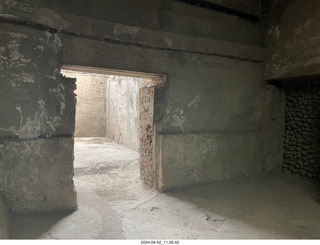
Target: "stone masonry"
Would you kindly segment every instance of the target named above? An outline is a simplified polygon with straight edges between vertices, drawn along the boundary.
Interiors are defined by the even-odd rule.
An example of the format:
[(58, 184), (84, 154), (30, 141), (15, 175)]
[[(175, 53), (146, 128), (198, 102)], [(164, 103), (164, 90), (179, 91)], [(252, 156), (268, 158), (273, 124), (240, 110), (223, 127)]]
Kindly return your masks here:
[(306, 81), (296, 81), (285, 84), (285, 87), (287, 99), (286, 106), (286, 117), (285, 144), (283, 170), (295, 173), (305, 177), (320, 179), (320, 173), (319, 169), (320, 163), (320, 82), (316, 80), (310, 80)]

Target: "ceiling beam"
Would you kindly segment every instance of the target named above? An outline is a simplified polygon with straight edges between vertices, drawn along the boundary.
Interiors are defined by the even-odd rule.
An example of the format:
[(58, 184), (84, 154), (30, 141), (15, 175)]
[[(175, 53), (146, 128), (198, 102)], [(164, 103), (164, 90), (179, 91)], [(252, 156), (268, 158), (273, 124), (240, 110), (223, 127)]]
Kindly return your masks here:
[(215, 9), (219, 11), (227, 12), (230, 14), (237, 15), (242, 17), (255, 18), (259, 18), (261, 15), (261, 9), (260, 0), (179, 0), (177, 1), (181, 1), (202, 7), (209, 8), (214, 10)]

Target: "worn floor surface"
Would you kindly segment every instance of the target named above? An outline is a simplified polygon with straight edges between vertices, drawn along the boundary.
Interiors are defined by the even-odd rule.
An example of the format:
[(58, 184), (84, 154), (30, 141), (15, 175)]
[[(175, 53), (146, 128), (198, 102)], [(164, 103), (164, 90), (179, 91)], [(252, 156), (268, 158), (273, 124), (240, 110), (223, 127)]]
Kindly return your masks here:
[(213, 184), (186, 189), (164, 194), (147, 189), (140, 183), (139, 176), (138, 153), (111, 142), (103, 138), (77, 138), (75, 148), (75, 183), (78, 194), (78, 210), (72, 213), (56, 214), (43, 216), (21, 217), (13, 217), (12, 224), (12, 238), (71, 239), (234, 239), (259, 239), (266, 238), (279, 239), (320, 238), (320, 195), (319, 184), (302, 178), (289, 175), (278, 174), (253, 178), (246, 178), (229, 181), (217, 182)]

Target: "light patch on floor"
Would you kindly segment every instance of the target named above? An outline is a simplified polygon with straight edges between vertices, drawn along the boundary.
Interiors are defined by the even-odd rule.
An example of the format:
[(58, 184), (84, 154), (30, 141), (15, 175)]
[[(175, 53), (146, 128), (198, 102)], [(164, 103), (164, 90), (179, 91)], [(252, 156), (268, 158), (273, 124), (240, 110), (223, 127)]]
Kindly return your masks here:
[(277, 174), (218, 182), (208, 185), (184, 189), (169, 193), (160, 193), (146, 188), (140, 181), (139, 172), (138, 153), (116, 144), (105, 138), (77, 138), (75, 145), (75, 180), (78, 196), (78, 210), (73, 213), (26, 217), (15, 217), (12, 221), (12, 238), (20, 238), (63, 239), (67, 238), (82, 239), (235, 239), (299, 239), (320, 238), (320, 203), (319, 184), (303, 178), (290, 175)]

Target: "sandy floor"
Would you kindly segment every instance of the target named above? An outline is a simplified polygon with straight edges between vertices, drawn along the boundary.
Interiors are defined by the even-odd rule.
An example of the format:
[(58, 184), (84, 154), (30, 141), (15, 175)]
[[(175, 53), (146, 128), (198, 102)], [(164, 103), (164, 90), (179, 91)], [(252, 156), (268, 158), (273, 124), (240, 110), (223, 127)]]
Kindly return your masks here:
[(111, 142), (103, 138), (77, 138), (75, 148), (75, 183), (78, 195), (78, 210), (72, 213), (65, 213), (42, 216), (20, 217), (13, 217), (11, 234), (13, 238), (68, 239), (241, 239), (299, 239), (320, 238), (320, 184), (295, 176), (279, 174), (219, 182), (209, 185), (190, 188), (169, 193), (160, 193), (145, 188), (140, 181), (139, 172), (138, 153)]

